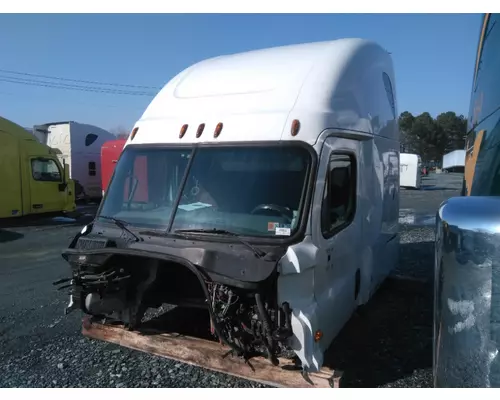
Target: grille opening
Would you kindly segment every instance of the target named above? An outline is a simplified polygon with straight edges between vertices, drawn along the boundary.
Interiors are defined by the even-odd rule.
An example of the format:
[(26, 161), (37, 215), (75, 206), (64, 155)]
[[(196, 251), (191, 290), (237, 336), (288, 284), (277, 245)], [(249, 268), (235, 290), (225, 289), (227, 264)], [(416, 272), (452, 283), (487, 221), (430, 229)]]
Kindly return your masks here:
[(156, 279), (144, 295), (143, 303), (147, 308), (139, 329), (158, 331), (166, 333), (174, 333), (214, 340), (214, 338), (210, 333), (210, 320), (206, 298), (201, 285), (196, 275), (185, 266), (177, 263), (161, 261), (158, 266)]

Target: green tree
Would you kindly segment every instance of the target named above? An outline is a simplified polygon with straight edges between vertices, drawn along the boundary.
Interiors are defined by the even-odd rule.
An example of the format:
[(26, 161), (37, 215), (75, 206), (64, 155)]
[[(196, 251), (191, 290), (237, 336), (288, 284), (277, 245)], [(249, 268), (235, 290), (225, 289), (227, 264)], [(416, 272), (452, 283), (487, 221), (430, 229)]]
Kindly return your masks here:
[(423, 161), (428, 161), (433, 159), (434, 153), (434, 144), (437, 131), (437, 126), (433, 118), (428, 112), (424, 112), (416, 117), (415, 118), (412, 128), (412, 135), (414, 143), (414, 146)]
[(404, 110), (400, 115), (398, 122), (400, 131), (400, 152), (406, 152), (410, 153), (414, 152), (414, 148), (412, 132), (412, 128), (415, 118), (410, 112)]
[(118, 139), (127, 139), (130, 133), (127, 129), (122, 126), (118, 126), (118, 127), (111, 129), (111, 133), (115, 135), (117, 138)]
[(457, 116), (456, 113), (449, 111), (438, 115), (436, 119), (440, 134), (436, 142), (437, 147), (441, 156), (451, 151), (458, 149), (463, 149), (465, 146), (465, 137), (467, 126), (467, 119), (462, 115)]
[(409, 111), (404, 111), (400, 116), (398, 121), (401, 135), (400, 139), (402, 152), (415, 153), (420, 155), (423, 161), (440, 161), (445, 153), (458, 149), (463, 149), (465, 145), (465, 137), (467, 125), (467, 121), (465, 117), (450, 111), (439, 114), (435, 120), (427, 111), (415, 117)]

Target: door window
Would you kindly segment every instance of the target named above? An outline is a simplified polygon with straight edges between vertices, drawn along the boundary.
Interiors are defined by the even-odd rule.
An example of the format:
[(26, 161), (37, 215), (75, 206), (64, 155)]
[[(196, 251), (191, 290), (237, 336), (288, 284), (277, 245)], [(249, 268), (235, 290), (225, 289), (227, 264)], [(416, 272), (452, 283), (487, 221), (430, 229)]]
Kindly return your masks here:
[(94, 162), (89, 162), (88, 165), (88, 170), (89, 176), (96, 176), (96, 163)]
[(85, 146), (87, 146), (87, 147), (94, 143), (97, 140), (98, 136), (99, 135), (93, 134), (88, 134), (85, 139)]
[(327, 174), (325, 178), (325, 187), (323, 196), (322, 209), (321, 227), (324, 238), (330, 237), (351, 223), (355, 215), (356, 197), (356, 189), (357, 185), (356, 178), (356, 162), (355, 158), (352, 154), (344, 153), (331, 153)]
[(61, 182), (62, 180), (62, 175), (60, 170), (56, 162), (52, 159), (40, 158), (36, 158), (31, 161), (32, 175), (34, 180), (38, 181)]

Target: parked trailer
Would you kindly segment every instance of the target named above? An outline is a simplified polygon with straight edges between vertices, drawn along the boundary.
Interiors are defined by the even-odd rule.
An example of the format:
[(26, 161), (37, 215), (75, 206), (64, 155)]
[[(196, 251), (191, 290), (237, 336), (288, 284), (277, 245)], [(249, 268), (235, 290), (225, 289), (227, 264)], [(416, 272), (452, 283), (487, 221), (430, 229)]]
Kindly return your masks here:
[[(78, 234), (63, 255), (71, 267), (71, 300), (66, 312), (79, 308), (88, 316), (83, 325), (83, 335), (277, 386), (335, 386), (335, 372), (324, 363), (324, 353), (360, 304), (366, 304), (398, 262), (399, 248), (399, 136), (393, 66), (390, 54), (375, 43), (359, 39), (344, 39), (335, 41), (286, 46), (215, 58), (198, 63), (177, 75), (158, 94), (135, 125), (120, 158), (95, 220)], [(142, 180), (147, 180), (147, 199), (135, 200), (136, 189)], [(135, 173), (137, 159), (144, 161), (148, 171), (143, 175)], [(163, 304), (172, 304), (174, 309), (156, 317), (165, 310)], [(189, 312), (201, 312), (204, 317), (188, 317)], [(302, 373), (289, 371), (283, 363)]]
[(421, 185), (422, 177), (421, 158), (418, 154), (400, 153), (400, 186), (408, 188), (420, 189)]
[(116, 138), (113, 134), (98, 127), (92, 125), (84, 124), (72, 121), (64, 121), (62, 122), (53, 122), (40, 125), (34, 126), (33, 133), (41, 143), (45, 144), (59, 151), (59, 157), (66, 160), (69, 165), (70, 178), (76, 181), (78, 198), (98, 198), (102, 197), (101, 182), (101, 148), (104, 142)]
[(464, 172), (465, 165), (466, 151), (462, 149), (456, 150), (446, 154), (443, 157), (442, 165), (442, 169), (447, 172)]
[(476, 61), (470, 103), (468, 134), (466, 140), (467, 154), (463, 195), (449, 199), (440, 206), (437, 214), (435, 258), (434, 360), (433, 361), (434, 387), (500, 387), (500, 360), (499, 356), (500, 330), (500, 277), (498, 263), (500, 259), (500, 155), (498, 146), (500, 135), (498, 130), (491, 128), (498, 123), (498, 113), (493, 112), (499, 106), (496, 99), (500, 83), (499, 74), (500, 60), (497, 56), (500, 47), (499, 14), (484, 14)]
[(40, 144), (34, 137), (23, 128), (11, 121), (0, 117), (0, 171), (0, 184), (2, 188), (0, 198), (0, 219), (47, 213), (59, 213), (75, 211), (74, 182), (69, 179), (67, 165), (60, 162), (57, 157), (48, 146)]

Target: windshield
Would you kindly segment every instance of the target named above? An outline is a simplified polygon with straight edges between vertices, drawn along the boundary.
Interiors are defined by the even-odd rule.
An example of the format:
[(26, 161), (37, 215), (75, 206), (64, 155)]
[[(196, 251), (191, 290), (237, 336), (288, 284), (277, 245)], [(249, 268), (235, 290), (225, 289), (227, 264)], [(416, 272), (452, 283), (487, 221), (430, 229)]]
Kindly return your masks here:
[[(312, 159), (308, 150), (300, 146), (267, 145), (262, 147), (248, 146), (200, 147), (195, 150), (183, 148), (146, 148), (127, 146), (116, 168), (114, 176), (101, 208), (99, 215), (116, 218), (135, 226), (166, 230), (172, 222), (170, 233), (179, 230), (208, 229), (225, 230), (245, 236), (276, 237), (290, 236), (296, 231), (304, 200)], [(183, 186), (182, 182), (191, 158), (192, 162)]]

